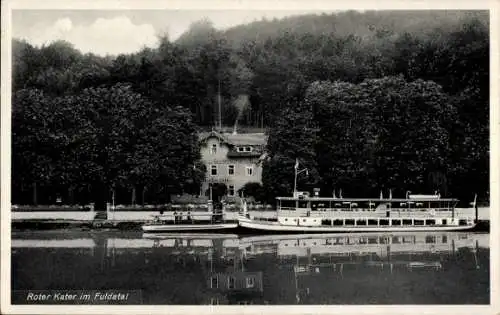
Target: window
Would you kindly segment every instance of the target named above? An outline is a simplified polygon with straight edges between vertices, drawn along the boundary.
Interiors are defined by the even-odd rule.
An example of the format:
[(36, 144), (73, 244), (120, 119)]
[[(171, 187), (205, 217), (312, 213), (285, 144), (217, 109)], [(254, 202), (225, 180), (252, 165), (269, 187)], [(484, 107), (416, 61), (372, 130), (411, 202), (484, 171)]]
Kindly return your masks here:
[(251, 151), (251, 147), (246, 147), (244, 148), (245, 152), (250, 152)]
[(212, 144), (211, 150), (211, 154), (216, 154), (217, 152), (217, 144)]
[(248, 176), (252, 176), (253, 174), (253, 166), (246, 166), (246, 175)]
[(253, 277), (247, 277), (246, 280), (246, 288), (253, 288), (255, 284), (255, 281)]
[(432, 244), (436, 243), (436, 237), (431, 235), (427, 236), (426, 235), (425, 242), (427, 244)]
[(217, 165), (211, 165), (211, 175), (213, 176), (217, 175)]
[(392, 225), (395, 226), (400, 226), (401, 224), (401, 220), (397, 219), (392, 219)]
[(237, 147), (237, 151), (240, 152), (244, 152), (244, 148), (242, 147)]
[(229, 185), (228, 188), (228, 196), (234, 196), (235, 194), (235, 192), (234, 185)]
[(228, 279), (228, 289), (234, 289), (235, 285), (235, 278), (233, 276), (229, 276)]
[(228, 175), (234, 175), (235, 171), (235, 166), (233, 165), (228, 165)]
[(335, 221), (334, 219), (333, 225), (336, 226), (340, 226), (344, 225), (344, 224), (343, 220), (337, 219)]
[(211, 288), (218, 288), (218, 277), (216, 276), (212, 276), (211, 279)]

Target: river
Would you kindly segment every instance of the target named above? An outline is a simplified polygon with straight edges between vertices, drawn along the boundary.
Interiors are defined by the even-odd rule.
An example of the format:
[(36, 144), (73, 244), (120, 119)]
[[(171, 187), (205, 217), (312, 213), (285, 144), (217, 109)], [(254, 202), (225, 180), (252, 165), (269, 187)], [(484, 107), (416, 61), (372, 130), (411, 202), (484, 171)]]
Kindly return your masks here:
[(12, 304), (26, 304), (26, 292), (34, 290), (133, 290), (139, 294), (130, 304), (271, 304), (275, 305), (306, 304), (490, 304), (489, 234), (454, 232), (419, 233), (300, 235), (282, 235), (240, 236), (229, 234), (180, 234), (148, 235), (136, 232), (102, 231), (70, 231), (21, 231), (12, 233)]

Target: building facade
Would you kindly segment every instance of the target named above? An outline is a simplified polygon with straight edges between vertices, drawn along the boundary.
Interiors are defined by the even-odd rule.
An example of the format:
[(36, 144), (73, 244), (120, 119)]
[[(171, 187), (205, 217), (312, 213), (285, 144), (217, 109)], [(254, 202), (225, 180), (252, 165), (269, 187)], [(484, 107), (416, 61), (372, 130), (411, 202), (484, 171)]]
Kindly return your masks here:
[(238, 192), (246, 183), (253, 182), (261, 183), (262, 169), (261, 161), (264, 155), (264, 149), (267, 142), (267, 136), (263, 133), (250, 133), (246, 134), (230, 133), (222, 133), (215, 131), (200, 133), (201, 156), (207, 170), (206, 178), (201, 187), (201, 193), (207, 196), (210, 194), (210, 185), (217, 184), (222, 184), (226, 185), (227, 191), (227, 197), (229, 200), (238, 196)]

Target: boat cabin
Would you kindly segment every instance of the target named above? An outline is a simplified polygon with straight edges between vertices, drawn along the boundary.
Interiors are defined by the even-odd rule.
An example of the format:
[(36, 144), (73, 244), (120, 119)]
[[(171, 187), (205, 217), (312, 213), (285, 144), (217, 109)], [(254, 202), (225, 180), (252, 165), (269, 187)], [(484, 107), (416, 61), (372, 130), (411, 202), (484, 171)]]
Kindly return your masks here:
[(296, 192), (293, 197), (277, 197), (277, 220), (281, 225), (314, 226), (380, 227), (389, 226), (468, 225), (474, 224), (471, 220), (456, 218), (455, 209), (458, 200), (451, 198), (443, 198), (439, 195), (408, 195), (404, 198), (345, 198), (310, 196), (306, 193)]
[(442, 198), (438, 195), (408, 195), (408, 198), (401, 199), (397, 198), (347, 198), (325, 197), (311, 197), (306, 193), (296, 192), (293, 197), (276, 197), (278, 211), (326, 211), (376, 211), (433, 211), (452, 211), (458, 202), (458, 199), (446, 198)]

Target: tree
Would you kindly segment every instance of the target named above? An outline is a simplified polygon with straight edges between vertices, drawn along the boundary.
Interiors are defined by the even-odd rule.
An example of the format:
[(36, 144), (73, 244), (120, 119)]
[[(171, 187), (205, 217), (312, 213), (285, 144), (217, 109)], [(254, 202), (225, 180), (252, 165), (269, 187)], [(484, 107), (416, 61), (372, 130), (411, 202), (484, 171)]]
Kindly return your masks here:
[(308, 89), (305, 100), (315, 111), (315, 119), (318, 124), (317, 143), (315, 147), (318, 169), (322, 176), (322, 193), (330, 196), (333, 190), (343, 190), (344, 196), (350, 194), (367, 194), (372, 193), (375, 185), (373, 173), (373, 143), (375, 128), (372, 119), (372, 106), (367, 100), (363, 99), (363, 89), (352, 83), (338, 82), (315, 82)]
[(313, 119), (313, 114), (312, 109), (302, 102), (293, 107), (287, 108), (283, 111), (281, 116), (276, 122), (275, 126), (270, 132), (266, 150), (268, 153), (268, 158), (263, 164), (262, 182), (265, 190), (269, 192), (268, 201), (271, 202), (275, 196), (289, 195), (293, 192), (295, 165), (297, 159), (301, 168), (308, 168), (308, 177), (304, 172), (300, 175), (297, 182), (298, 186), (297, 190), (309, 190), (321, 180), (320, 176), (317, 170), (316, 155), (315, 149), (317, 133), (317, 127)]
[(238, 194), (243, 196), (246, 197), (252, 197), (257, 201), (265, 201), (266, 197), (266, 193), (263, 187), (260, 183), (256, 182), (248, 182), (243, 185), (243, 187), (238, 190)]
[(368, 102), (372, 103), (374, 122), (377, 126), (377, 136), (375, 144), (375, 168), (380, 187), (394, 188), (403, 194), (404, 190), (419, 191), (429, 191), (440, 190), (442, 194), (447, 194), (448, 190), (447, 183), (442, 181), (433, 182), (432, 178), (437, 176), (446, 177), (452, 170), (449, 163), (449, 159), (452, 153), (449, 143), (450, 137), (448, 127), (452, 121), (456, 120), (456, 109), (453, 105), (448, 95), (443, 92), (440, 86), (432, 82), (418, 80), (408, 83), (401, 77), (389, 77), (380, 79), (367, 80), (360, 85)]

